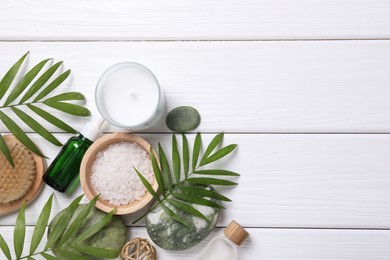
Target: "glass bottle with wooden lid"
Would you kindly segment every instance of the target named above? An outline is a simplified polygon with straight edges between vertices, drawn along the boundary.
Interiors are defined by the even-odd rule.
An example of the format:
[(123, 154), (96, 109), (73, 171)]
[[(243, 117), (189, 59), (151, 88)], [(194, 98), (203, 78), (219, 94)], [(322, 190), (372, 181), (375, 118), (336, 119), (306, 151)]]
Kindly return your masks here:
[(218, 236), (211, 240), (202, 253), (196, 260), (233, 260), (237, 259), (237, 247), (241, 246), (241, 245), (250, 234), (236, 222), (232, 221), (224, 231), (221, 235)]

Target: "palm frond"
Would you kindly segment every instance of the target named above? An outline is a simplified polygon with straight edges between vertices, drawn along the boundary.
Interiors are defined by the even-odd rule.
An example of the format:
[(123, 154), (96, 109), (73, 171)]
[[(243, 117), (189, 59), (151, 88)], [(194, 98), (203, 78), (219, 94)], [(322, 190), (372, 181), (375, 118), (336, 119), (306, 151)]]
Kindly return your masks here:
[[(16, 137), (30, 150), (41, 157), (43, 155), (31, 140), (24, 132), (21, 127), (16, 124), (11, 114), (2, 110), (11, 109), (15, 116), (19, 118), (29, 127), (48, 141), (58, 146), (63, 145), (31, 115), (18, 108), (24, 106), (29, 108), (28, 112), (44, 119), (51, 124), (69, 133), (75, 133), (76, 131), (64, 122), (38, 106), (37, 105), (41, 103), (68, 114), (85, 117), (90, 115), (90, 111), (85, 107), (66, 102), (64, 101), (85, 100), (85, 96), (78, 92), (71, 92), (61, 93), (52, 97), (47, 97), (68, 78), (70, 74), (70, 69), (58, 76), (53, 78), (53, 76), (59, 69), (63, 63), (62, 61), (58, 62), (46, 69), (45, 68), (48, 63), (51, 59), (46, 59), (38, 63), (32, 68), (22, 75), (20, 80), (14, 83), (16, 75), (21, 73), (20, 70), (29, 53), (27, 52), (10, 68), (0, 82), (0, 102), (4, 98), (5, 100), (0, 108), (0, 120), (9, 131)], [(13, 166), (13, 161), (8, 148), (2, 137), (0, 135), (0, 151), (4, 154), (11, 165)], [(15, 85), (10, 92), (12, 84)]]

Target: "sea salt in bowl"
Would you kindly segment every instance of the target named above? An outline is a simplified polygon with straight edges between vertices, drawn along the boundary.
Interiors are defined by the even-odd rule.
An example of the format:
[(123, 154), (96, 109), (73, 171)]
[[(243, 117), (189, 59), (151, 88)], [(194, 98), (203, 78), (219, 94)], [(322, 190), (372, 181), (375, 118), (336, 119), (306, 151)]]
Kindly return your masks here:
[[(151, 147), (149, 143), (140, 137), (135, 135), (123, 133), (114, 133), (102, 137), (95, 141), (87, 151), (83, 158), (80, 168), (80, 179), (81, 185), (85, 194), (89, 200), (93, 199), (96, 195), (100, 194), (100, 197), (95, 206), (107, 213), (116, 208), (116, 215), (123, 215), (133, 213), (145, 207), (154, 197), (147, 191), (134, 171), (133, 167), (137, 168), (151, 184), (154, 190), (157, 191), (158, 185), (152, 170), (151, 161), (149, 155)], [(157, 158), (156, 152), (152, 149), (153, 152)]]

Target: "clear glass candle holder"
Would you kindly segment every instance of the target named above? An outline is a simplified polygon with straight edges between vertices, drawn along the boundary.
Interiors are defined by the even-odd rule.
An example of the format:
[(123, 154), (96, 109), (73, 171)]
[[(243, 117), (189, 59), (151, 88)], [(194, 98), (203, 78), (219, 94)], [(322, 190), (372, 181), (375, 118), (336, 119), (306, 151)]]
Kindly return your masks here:
[(135, 62), (123, 62), (114, 65), (107, 69), (101, 76), (96, 86), (95, 97), (97, 109), (105, 120), (114, 126), (129, 130), (142, 130), (148, 128), (156, 123), (162, 115), (165, 109), (165, 98), (158, 81), (154, 74), (147, 67)]

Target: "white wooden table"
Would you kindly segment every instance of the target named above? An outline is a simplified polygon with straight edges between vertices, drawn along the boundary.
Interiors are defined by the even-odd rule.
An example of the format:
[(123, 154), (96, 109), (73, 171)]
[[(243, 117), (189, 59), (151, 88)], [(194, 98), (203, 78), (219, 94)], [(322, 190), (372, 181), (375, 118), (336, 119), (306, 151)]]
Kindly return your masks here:
[[(241, 173), (238, 186), (225, 192), (234, 200), (224, 212), (215, 232), (199, 245), (187, 251), (179, 252), (158, 251), (160, 259), (193, 259), (213, 236), (234, 219), (247, 228), (251, 236), (239, 252), (241, 259), (282, 260), (345, 259), (390, 259), (390, 2), (386, 0), (184, 0), (150, 1), (46, 0), (2, 0), (0, 4), (0, 77), (27, 50), (31, 51), (30, 64), (48, 57), (65, 61), (64, 69), (72, 68), (72, 78), (64, 85), (73, 91), (82, 91), (88, 98), (87, 106), (94, 111), (94, 89), (97, 79), (106, 68), (117, 62), (128, 60), (140, 62), (150, 68), (157, 76), (166, 94), (169, 110), (182, 104), (196, 107), (202, 115), (201, 131), (207, 140), (220, 131), (226, 132), (225, 143), (239, 143), (238, 153), (224, 166)], [(38, 199), (27, 208), (28, 241), (41, 208), (53, 190), (45, 186)], [(171, 134), (163, 123), (141, 134), (154, 145), (159, 141), (168, 146)], [(15, 213), (0, 218), (0, 232), (11, 244)], [(46, 142), (26, 128), (32, 138), (51, 159), (60, 149)], [(54, 205), (56, 213), (82, 192), (80, 188), (72, 195), (56, 194)], [(131, 236), (148, 236), (142, 222), (136, 227), (130, 226), (132, 216), (127, 221)], [(67, 121), (79, 130), (85, 124), (86, 120), (68, 117)], [(65, 141), (71, 136), (50, 128), (60, 140)], [(111, 127), (105, 126), (104, 132), (118, 131)]]

